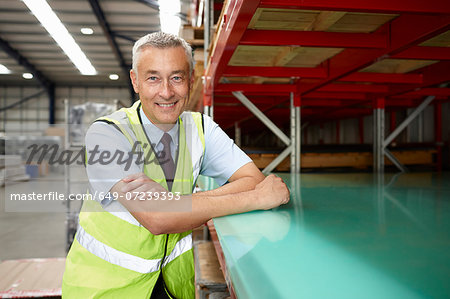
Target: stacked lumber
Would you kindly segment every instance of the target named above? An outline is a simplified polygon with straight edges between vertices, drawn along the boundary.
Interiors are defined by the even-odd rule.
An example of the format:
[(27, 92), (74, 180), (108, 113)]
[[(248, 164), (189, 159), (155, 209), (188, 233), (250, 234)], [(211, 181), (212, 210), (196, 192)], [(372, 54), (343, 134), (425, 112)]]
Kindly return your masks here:
[[(372, 167), (373, 163), (372, 153), (368, 152), (345, 152), (340, 153), (301, 153), (301, 168), (338, 168), (347, 167), (361, 169)], [(398, 150), (392, 151), (393, 153), (401, 163), (407, 166), (418, 165), (433, 165), (433, 157), (436, 153), (436, 150), (431, 149), (429, 150)], [(263, 169), (274, 159), (279, 155), (273, 154), (263, 153), (265, 154), (248, 154), (258, 168)], [(288, 157), (276, 167), (276, 171), (290, 171), (290, 158)], [(392, 162), (386, 158), (385, 161), (385, 165), (392, 165)]]

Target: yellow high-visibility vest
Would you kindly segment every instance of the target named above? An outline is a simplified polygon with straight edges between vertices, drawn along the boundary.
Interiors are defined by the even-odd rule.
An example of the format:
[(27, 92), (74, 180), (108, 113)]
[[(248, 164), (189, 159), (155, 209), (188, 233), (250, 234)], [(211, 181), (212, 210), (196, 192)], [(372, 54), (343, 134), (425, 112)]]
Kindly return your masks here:
[[(85, 200), (79, 216), (79, 227), (75, 238), (67, 257), (62, 289), (63, 298), (150, 298), (152, 291), (159, 276), (162, 272), (167, 292), (175, 298), (195, 298), (194, 279), (194, 269), (192, 245), (192, 232), (160, 235), (153, 235), (144, 227), (122, 206), (123, 211), (110, 211), (95, 200)], [(174, 181), (171, 191), (185, 195), (193, 192), (199, 173), (205, 149), (202, 114), (192, 112), (183, 112), (179, 118), (179, 139), (178, 156)], [(138, 101), (131, 108), (124, 108), (98, 120), (107, 122), (119, 129), (133, 146), (138, 141), (150, 145), (144, 130), (139, 114), (142, 104)], [(144, 164), (144, 173), (167, 189), (167, 185), (162, 168), (158, 163)], [(149, 161), (157, 161), (151, 146), (141, 147), (144, 157), (150, 157)]]

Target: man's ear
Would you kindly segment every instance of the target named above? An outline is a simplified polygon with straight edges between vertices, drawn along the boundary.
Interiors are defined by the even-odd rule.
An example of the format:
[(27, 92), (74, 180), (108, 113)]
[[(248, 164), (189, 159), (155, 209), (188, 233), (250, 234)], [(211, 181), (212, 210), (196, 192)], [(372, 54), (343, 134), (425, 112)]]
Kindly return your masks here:
[(130, 77), (135, 93), (139, 93), (139, 90), (137, 80), (137, 75), (132, 68), (130, 71)]

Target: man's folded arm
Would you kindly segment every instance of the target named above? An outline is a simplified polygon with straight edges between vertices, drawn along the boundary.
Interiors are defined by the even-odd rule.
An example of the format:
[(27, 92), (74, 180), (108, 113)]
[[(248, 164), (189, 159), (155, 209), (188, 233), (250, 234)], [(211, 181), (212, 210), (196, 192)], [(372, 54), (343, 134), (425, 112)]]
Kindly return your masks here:
[[(130, 194), (139, 194), (143, 196), (156, 193), (160, 194), (167, 193), (166, 189), (142, 173), (138, 173), (127, 177), (114, 185), (111, 191), (117, 198), (144, 227), (154, 234), (180, 233), (197, 227), (211, 219), (211, 218), (257, 210), (266, 210), (276, 207), (289, 201), (289, 191), (281, 179), (273, 175), (267, 177), (252, 190), (246, 190), (228, 194), (223, 191), (218, 192), (223, 194), (196, 194), (181, 196), (179, 200), (166, 201), (156, 200), (149, 196), (140, 200), (132, 200)], [(174, 212), (169, 209), (178, 205), (184, 206), (182, 210)], [(225, 191), (231, 191), (235, 188), (240, 189), (246, 187), (236, 184)], [(168, 207), (168, 211), (159, 211), (160, 208)]]

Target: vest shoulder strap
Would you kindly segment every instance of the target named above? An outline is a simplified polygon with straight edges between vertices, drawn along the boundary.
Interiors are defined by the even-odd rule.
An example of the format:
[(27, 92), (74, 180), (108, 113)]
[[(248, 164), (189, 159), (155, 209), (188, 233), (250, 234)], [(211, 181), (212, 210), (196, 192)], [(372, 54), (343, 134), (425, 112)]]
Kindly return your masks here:
[(203, 153), (205, 149), (204, 124), (203, 114), (199, 112), (195, 112), (187, 111), (182, 113), (180, 117), (183, 122), (185, 125), (185, 127), (192, 126), (192, 128), (195, 124), (195, 126), (197, 130), (195, 130), (201, 142), (203, 149)]

